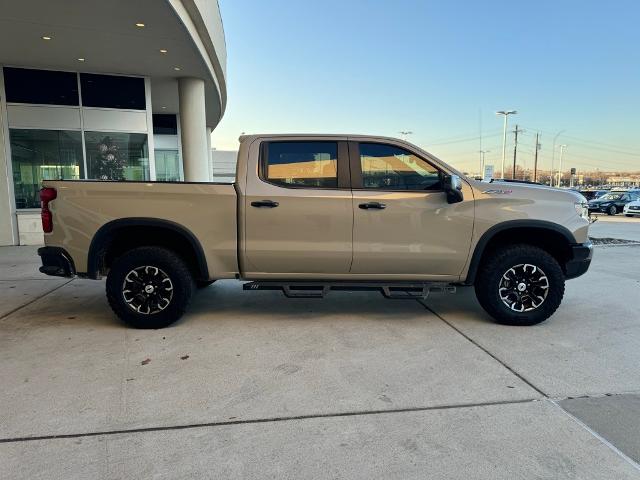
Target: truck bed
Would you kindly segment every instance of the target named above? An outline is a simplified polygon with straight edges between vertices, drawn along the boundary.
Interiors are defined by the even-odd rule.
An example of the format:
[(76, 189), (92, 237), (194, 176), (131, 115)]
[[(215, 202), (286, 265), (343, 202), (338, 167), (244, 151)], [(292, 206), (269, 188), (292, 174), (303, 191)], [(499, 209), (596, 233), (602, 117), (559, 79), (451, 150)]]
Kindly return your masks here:
[(64, 248), (72, 258), (77, 272), (81, 274), (87, 272), (87, 254), (90, 250), (92, 239), (97, 232), (111, 222), (126, 224), (127, 219), (147, 219), (151, 222), (173, 222), (186, 230), (196, 239), (208, 239), (202, 245), (208, 269), (217, 278), (233, 278), (238, 271), (237, 252), (237, 197), (234, 184), (223, 183), (149, 182), (124, 182), (87, 180), (59, 181), (43, 181), (44, 187), (56, 188), (58, 199), (50, 204), (55, 218), (53, 232), (45, 234), (49, 245), (53, 244)]

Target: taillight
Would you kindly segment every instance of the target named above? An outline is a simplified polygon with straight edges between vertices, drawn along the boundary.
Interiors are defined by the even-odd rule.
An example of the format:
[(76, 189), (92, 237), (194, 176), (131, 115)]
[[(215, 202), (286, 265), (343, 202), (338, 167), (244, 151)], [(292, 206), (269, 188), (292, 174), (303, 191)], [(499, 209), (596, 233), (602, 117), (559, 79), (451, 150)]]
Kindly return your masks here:
[(46, 234), (52, 232), (53, 228), (53, 222), (52, 213), (49, 208), (49, 202), (57, 198), (57, 191), (53, 188), (48, 187), (40, 189), (41, 209), (41, 215), (43, 230)]

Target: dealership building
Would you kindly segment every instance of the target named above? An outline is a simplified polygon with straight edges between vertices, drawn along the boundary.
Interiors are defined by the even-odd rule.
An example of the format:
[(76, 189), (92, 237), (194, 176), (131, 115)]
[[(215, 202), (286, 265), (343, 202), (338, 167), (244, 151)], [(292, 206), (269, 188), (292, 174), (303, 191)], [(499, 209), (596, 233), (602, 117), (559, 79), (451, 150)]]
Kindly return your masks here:
[(210, 181), (212, 177), (210, 134), (222, 118), (226, 103), (226, 48), (222, 23), (217, 0), (66, 0), (62, 3), (43, 0), (23, 0), (13, 2), (3, 1), (0, 11), (0, 246), (42, 243), (38, 193), (42, 179), (72, 179), (162, 181)]

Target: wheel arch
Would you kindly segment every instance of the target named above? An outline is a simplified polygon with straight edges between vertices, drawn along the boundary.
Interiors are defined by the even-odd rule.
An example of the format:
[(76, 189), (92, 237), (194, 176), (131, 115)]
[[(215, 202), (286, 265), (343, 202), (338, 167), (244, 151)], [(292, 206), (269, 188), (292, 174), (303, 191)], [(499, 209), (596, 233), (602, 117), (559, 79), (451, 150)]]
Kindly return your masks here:
[(162, 219), (142, 217), (132, 217), (114, 220), (101, 226), (92, 239), (88, 253), (87, 264), (87, 277), (95, 279), (99, 279), (106, 271), (117, 257), (128, 250), (142, 246), (162, 246), (172, 249), (187, 262), (197, 280), (209, 280), (209, 275), (206, 257), (203, 248), (196, 236), (187, 228), (177, 223)]
[(479, 268), (485, 256), (499, 246), (520, 243), (524, 243), (540, 247), (547, 251), (557, 259), (564, 272), (566, 263), (571, 257), (571, 245), (576, 244), (576, 240), (573, 234), (564, 226), (551, 222), (540, 220), (513, 220), (500, 223), (490, 228), (481, 236), (474, 249), (464, 284), (470, 285), (474, 283)]

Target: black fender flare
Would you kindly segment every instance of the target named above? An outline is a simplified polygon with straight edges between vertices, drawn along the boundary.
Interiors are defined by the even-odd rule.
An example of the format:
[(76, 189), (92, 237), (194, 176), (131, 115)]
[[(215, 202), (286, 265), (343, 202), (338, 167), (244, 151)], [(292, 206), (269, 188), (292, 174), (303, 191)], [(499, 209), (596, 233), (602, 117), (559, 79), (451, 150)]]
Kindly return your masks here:
[(202, 278), (208, 279), (209, 275), (207, 263), (203, 248), (196, 236), (187, 228), (177, 223), (167, 220), (155, 218), (139, 217), (131, 217), (111, 221), (103, 225), (98, 229), (91, 242), (87, 259), (87, 277), (94, 279), (100, 279), (103, 258), (101, 254), (111, 235), (112, 235), (120, 229), (133, 226), (139, 227), (140, 226), (157, 227), (167, 229), (175, 232), (182, 236), (190, 245), (195, 253), (197, 265), (198, 275)]
[(572, 245), (577, 243), (573, 234), (565, 227), (556, 223), (542, 220), (512, 220), (499, 223), (491, 227), (482, 235), (477, 243), (470, 262), (468, 271), (464, 283), (471, 286), (475, 281), (480, 262), (488, 244), (498, 233), (513, 229), (529, 228), (544, 231), (551, 231), (564, 237), (567, 241), (567, 245)]

